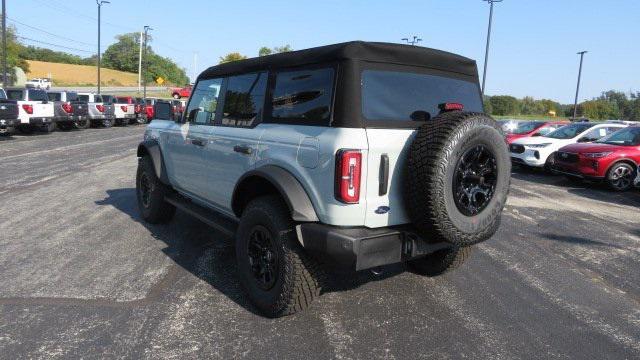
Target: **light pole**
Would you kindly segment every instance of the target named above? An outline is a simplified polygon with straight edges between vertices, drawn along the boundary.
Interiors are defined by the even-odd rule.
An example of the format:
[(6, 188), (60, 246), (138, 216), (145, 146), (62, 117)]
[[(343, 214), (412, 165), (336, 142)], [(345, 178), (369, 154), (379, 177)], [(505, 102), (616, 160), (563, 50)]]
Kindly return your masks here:
[(487, 66), (488, 60), (490, 41), (492, 23), (493, 7), (494, 3), (501, 2), (504, 0), (482, 0), (490, 3), (490, 10), (488, 28), (486, 44), (483, 75), (482, 86), (481, 91), (483, 96), (484, 95), (486, 79)]
[(101, 6), (104, 4), (109, 4), (110, 2), (111, 1), (103, 0), (96, 0), (96, 2), (98, 6), (98, 39), (97, 66), (97, 93), (100, 94), (100, 84), (101, 80), (100, 78), (101, 58), (100, 42), (101, 30)]
[(589, 51), (581, 51), (581, 52), (576, 53), (580, 55), (580, 59), (579, 72), (578, 76), (577, 85), (574, 103), (573, 119), (575, 120), (577, 115), (577, 107), (579, 91), (580, 86), (581, 74), (583, 62), (584, 54), (588, 52)]
[(7, 58), (6, 35), (6, 7), (5, 0), (2, 0), (2, 51), (3, 55), (2, 60), (2, 68), (3, 74), (2, 72), (3, 87), (8, 87), (7, 80)]
[(409, 40), (409, 38), (403, 38), (400, 40), (406, 41), (408, 45), (409, 44), (413, 46), (415, 46), (415, 44), (423, 40), (414, 35), (413, 37), (412, 35), (412, 40)]
[(142, 77), (143, 83), (143, 97), (144, 98), (146, 103), (146, 77), (148, 65), (147, 62), (147, 41), (148, 31), (150, 30), (154, 30), (149, 26), (145, 25), (144, 28), (144, 36), (143, 57), (144, 61), (143, 59), (144, 72)]

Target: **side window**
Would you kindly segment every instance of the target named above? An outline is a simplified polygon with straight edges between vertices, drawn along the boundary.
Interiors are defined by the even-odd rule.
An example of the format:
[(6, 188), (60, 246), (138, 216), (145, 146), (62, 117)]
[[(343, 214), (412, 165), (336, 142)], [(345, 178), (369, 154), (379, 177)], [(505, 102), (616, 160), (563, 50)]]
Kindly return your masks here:
[(188, 121), (194, 124), (205, 125), (212, 125), (215, 117), (219, 95), (222, 84), (222, 78), (212, 79), (202, 80), (198, 82), (196, 87), (191, 96), (187, 110), (187, 117)]
[(276, 122), (293, 123), (303, 125), (329, 126), (330, 122), (334, 80), (334, 68), (329, 68), (278, 72), (275, 77), (275, 82), (271, 100), (272, 108), (270, 122)]
[(267, 72), (247, 74), (227, 78), (223, 109), (223, 115), (220, 123), (224, 126), (251, 127), (262, 120), (262, 110), (266, 91), (267, 79)]
[(583, 136), (583, 138), (586, 138), (593, 141), (597, 140), (605, 136), (610, 133), (612, 133), (605, 127), (598, 127), (600, 128), (593, 129)]

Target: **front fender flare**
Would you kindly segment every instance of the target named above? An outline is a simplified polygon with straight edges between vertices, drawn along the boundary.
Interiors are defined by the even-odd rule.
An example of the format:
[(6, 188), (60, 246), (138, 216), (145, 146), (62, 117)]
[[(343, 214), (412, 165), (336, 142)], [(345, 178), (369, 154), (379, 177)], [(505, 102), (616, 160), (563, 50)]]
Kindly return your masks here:
[(242, 187), (243, 181), (251, 178), (258, 177), (267, 181), (275, 187), (283, 198), (290, 210), (293, 221), (308, 222), (318, 222), (319, 220), (310, 198), (299, 181), (288, 171), (280, 167), (273, 165), (266, 165), (248, 172), (239, 179), (234, 189), (232, 200), (232, 207), (234, 212), (237, 216), (241, 215), (238, 198)]
[(156, 140), (152, 139), (148, 139), (141, 142), (138, 146), (137, 152), (137, 156), (140, 158), (146, 155), (150, 156), (152, 160), (154, 167), (155, 173), (159, 180), (163, 183), (169, 185), (168, 174), (167, 176), (166, 168), (161, 150), (159, 144)]

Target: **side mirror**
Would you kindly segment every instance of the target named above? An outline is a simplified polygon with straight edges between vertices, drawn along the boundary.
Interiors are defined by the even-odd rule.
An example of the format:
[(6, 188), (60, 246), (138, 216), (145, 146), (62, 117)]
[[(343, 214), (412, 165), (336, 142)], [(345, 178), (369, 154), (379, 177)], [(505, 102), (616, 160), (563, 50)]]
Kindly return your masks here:
[(154, 119), (169, 120), (173, 119), (172, 115), (172, 111), (171, 104), (167, 102), (159, 101), (154, 105)]
[(539, 133), (535, 133), (531, 136), (533, 137), (537, 137), (542, 136), (542, 134), (538, 132)]
[(195, 108), (190, 111), (189, 112), (187, 117), (187, 121), (192, 122), (194, 121), (200, 109), (199, 108)]
[(594, 141), (590, 138), (586, 137), (581, 137), (583, 138), (579, 138), (577, 142), (579, 142), (580, 143)]

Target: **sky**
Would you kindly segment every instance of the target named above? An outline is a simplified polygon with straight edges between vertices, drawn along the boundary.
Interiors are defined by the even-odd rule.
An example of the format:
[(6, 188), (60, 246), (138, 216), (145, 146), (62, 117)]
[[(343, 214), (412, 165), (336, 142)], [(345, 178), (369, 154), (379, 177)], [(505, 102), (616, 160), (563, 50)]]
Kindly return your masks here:
[[(416, 35), (423, 39), (419, 45), (457, 53), (476, 60), (481, 77), (490, 5), (481, 0), (386, 0), (261, 0), (208, 1), (204, 0), (111, 0), (102, 9), (102, 50), (114, 42), (117, 34), (141, 30), (144, 25), (151, 25), (154, 51), (175, 61), (186, 70), (189, 76), (217, 63), (224, 54), (236, 51), (248, 56), (256, 56), (260, 47), (290, 45), (294, 50), (353, 40), (400, 42), (402, 38)], [(532, 96), (536, 98), (547, 98), (564, 103), (572, 103), (574, 99), (579, 61), (578, 51), (586, 50), (579, 101), (588, 100), (607, 90), (640, 91), (640, 0), (505, 0), (494, 5), (494, 15), (487, 75), (486, 95)], [(73, 50), (44, 45), (40, 46), (88, 56), (97, 51), (97, 6), (95, 0), (6, 0), (8, 23), (15, 26), (20, 36), (43, 42), (69, 47)], [(194, 53), (198, 57), (194, 67)], [(30, 40), (24, 43), (38, 45)]]

